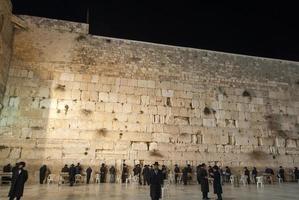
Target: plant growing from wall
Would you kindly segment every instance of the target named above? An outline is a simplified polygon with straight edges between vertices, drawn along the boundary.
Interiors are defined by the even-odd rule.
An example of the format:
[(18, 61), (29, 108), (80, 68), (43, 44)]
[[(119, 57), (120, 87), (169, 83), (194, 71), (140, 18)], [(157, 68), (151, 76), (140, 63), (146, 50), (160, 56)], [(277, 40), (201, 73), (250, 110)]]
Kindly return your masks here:
[(211, 114), (211, 110), (207, 107), (205, 107), (203, 111), (205, 115), (210, 115)]
[(154, 149), (155, 150), (150, 151), (150, 156), (160, 157), (164, 157), (158, 150)]
[(81, 111), (84, 115), (88, 116), (88, 115), (92, 114), (92, 111), (88, 109), (81, 109)]
[(44, 128), (40, 126), (32, 126), (31, 129), (34, 130), (42, 130)]
[(55, 88), (55, 90), (61, 91), (65, 91), (65, 85), (59, 84), (57, 84)]
[(97, 129), (96, 131), (98, 135), (102, 136), (106, 136), (108, 132), (109, 131), (105, 128), (100, 128), (102, 129)]

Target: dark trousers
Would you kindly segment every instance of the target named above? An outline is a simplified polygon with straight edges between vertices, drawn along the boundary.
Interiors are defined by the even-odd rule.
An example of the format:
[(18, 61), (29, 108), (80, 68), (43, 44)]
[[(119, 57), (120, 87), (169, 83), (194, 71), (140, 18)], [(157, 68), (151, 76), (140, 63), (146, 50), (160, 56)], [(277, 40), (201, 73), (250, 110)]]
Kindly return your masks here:
[(20, 200), (21, 198), (22, 197), (10, 197), (9, 200), (14, 200), (16, 198), (16, 200)]
[(178, 181), (178, 176), (180, 175), (176, 174), (175, 175), (175, 181), (176, 185)]
[(221, 193), (217, 193), (217, 200), (222, 200), (222, 196)]
[(87, 184), (89, 184), (91, 175), (89, 173), (87, 176)]
[(202, 192), (203, 196), (203, 200), (204, 199), (208, 198), (208, 192)]
[(40, 176), (40, 184), (44, 184), (43, 183), (45, 179), (45, 176)]

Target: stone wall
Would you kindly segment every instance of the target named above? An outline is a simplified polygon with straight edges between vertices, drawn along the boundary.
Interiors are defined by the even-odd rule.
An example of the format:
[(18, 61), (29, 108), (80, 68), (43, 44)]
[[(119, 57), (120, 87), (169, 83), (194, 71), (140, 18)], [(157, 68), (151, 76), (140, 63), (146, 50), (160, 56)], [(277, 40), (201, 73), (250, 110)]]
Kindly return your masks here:
[(4, 96), (6, 85), (7, 80), (8, 78), (9, 64), (11, 56), (12, 45), (13, 31), (13, 26), (11, 22), (11, 5), (10, 1), (6, 0), (0, 0), (0, 112), (3, 107), (2, 102)]
[(209, 51), (93, 36), (87, 34), (88, 25), (35, 17), (20, 16), (28, 25), (28, 30), (18, 30), (15, 34), (12, 60), (0, 124), (0, 164), (22, 160), (27, 161), (31, 174), (36, 174), (40, 165), (44, 163), (50, 166), (51, 170), (57, 173), (65, 163), (70, 164), (80, 162), (85, 166), (90, 165), (95, 167), (104, 162), (109, 165), (116, 164), (119, 170), (122, 162), (132, 165), (139, 162), (150, 163), (158, 161), (172, 167), (176, 163), (182, 166), (187, 162), (194, 166), (202, 162), (212, 164), (229, 165), (234, 167), (251, 166), (263, 167), (268, 166), (276, 167), (280, 165), (291, 167), (299, 164), (299, 63), (229, 54)]

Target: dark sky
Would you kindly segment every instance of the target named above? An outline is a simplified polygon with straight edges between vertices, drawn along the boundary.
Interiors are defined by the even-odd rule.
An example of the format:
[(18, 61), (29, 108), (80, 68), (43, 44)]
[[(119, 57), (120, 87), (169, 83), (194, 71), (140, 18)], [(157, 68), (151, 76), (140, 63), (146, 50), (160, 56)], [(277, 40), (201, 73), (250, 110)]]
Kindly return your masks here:
[(87, 9), (89, 9), (89, 21), (91, 34), (159, 43), (213, 50), (257, 56), (276, 58), (299, 61), (299, 22), (299, 12), (296, 6), (289, 3), (275, 3), (274, 0), (271, 4), (263, 5), (252, 1), (236, 3), (227, 3), (230, 1), (216, 1), (212, 0), (206, 1), (192, 1), (182, 0), (177, 3), (164, 1), (157, 2), (153, 1), (110, 1), (97, 0), (99, 1), (83, 0), (79, 1), (73, 0), (12, 0), (15, 14), (24, 14), (82, 22), (87, 22)]

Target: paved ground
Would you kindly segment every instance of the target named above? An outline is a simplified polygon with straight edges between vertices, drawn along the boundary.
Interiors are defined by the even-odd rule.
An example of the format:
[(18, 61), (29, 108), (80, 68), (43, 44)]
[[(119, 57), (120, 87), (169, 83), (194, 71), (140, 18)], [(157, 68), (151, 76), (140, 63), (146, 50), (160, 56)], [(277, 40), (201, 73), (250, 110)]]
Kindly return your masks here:
[[(25, 186), (24, 200), (94, 200), (98, 199), (109, 200), (150, 200), (149, 195), (149, 186), (141, 186), (114, 184), (110, 184), (105, 184), (79, 185), (72, 187), (66, 185), (60, 186), (56, 184), (46, 185), (29, 185)], [(223, 187), (224, 191), (224, 200), (254, 200), (258, 199), (265, 200), (278, 200), (282, 199), (286, 200), (295, 199), (299, 199), (299, 184), (295, 183), (283, 183), (285, 184), (267, 185), (263, 188), (258, 188), (254, 185), (235, 187), (230, 185), (226, 185)], [(190, 185), (186, 186), (180, 185), (170, 185), (167, 193), (164, 199), (175, 200), (197, 200), (201, 199), (200, 185)], [(6, 196), (10, 187), (6, 186), (0, 186), (0, 200), (8, 199)], [(214, 194), (210, 194), (211, 199), (216, 199)], [(210, 189), (212, 191), (211, 186)]]

